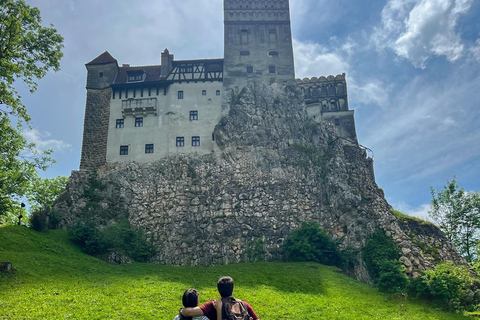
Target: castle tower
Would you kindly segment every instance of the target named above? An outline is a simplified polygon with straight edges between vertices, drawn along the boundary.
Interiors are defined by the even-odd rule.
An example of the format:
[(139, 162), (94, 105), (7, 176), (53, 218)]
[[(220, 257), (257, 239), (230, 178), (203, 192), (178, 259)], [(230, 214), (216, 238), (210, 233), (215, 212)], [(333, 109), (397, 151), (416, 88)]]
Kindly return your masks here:
[(111, 85), (116, 79), (118, 72), (118, 65), (117, 60), (106, 51), (102, 54), (90, 62), (86, 64), (87, 72), (87, 82), (86, 86), (87, 92), (81, 158), (80, 165), (80, 169), (93, 169), (105, 164), (106, 160), (107, 141), (110, 110), (110, 99), (112, 94)]
[(264, 1), (256, 0), (241, 1), (235, 0), (224, 0), (224, 88), (231, 89), (237, 87), (241, 89), (249, 82), (255, 79), (262, 79), (267, 83), (277, 82), (282, 83), (294, 81), (294, 64), (292, 40), (290, 21), (289, 0)]

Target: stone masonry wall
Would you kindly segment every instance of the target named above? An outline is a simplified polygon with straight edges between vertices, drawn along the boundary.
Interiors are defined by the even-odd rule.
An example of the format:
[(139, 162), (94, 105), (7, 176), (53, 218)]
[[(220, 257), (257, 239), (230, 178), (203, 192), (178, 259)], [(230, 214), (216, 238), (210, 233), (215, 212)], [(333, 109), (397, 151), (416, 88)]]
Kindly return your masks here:
[(109, 119), (110, 111), (110, 100), (112, 93), (111, 88), (101, 90), (95, 89), (87, 89), (86, 107), (85, 112), (81, 159), (80, 164), (80, 169), (94, 169), (106, 164), (106, 157)]

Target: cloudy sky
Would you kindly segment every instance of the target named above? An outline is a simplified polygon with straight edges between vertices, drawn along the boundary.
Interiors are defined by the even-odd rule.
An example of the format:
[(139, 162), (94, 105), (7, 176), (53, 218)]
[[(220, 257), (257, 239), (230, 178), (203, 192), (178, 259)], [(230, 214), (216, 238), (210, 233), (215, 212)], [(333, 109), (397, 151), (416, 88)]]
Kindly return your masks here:
[[(391, 205), (408, 214), (424, 216), (430, 201), (430, 186), (440, 188), (456, 174), (458, 183), (468, 190), (480, 190), (480, 0), (290, 0), (296, 74), (298, 78), (346, 73), (350, 108), (354, 110), (359, 143), (373, 150), (377, 182), (384, 190)], [(52, 23), (66, 39), (61, 71), (49, 74), (39, 82), (39, 89), (32, 95), (21, 86), (22, 98), (33, 118), (32, 129), (25, 134), (41, 148), (53, 148), (58, 163), (45, 173), (43, 177), (69, 176), (71, 171), (79, 169), (85, 102), (86, 63), (107, 50), (122, 64), (141, 65), (160, 64), (160, 54), (166, 47), (178, 59), (223, 58), (223, 0), (26, 0), (30, 5), (40, 7), (44, 24)]]

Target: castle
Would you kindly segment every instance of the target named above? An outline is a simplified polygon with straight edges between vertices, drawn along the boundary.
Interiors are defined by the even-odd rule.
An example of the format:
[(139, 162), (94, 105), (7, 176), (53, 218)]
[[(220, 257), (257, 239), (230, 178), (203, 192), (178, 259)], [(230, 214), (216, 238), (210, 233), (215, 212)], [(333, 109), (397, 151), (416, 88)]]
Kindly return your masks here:
[(216, 125), (229, 111), (232, 96), (254, 81), (262, 81), (267, 84), (296, 85), (303, 92), (309, 117), (316, 122), (329, 121), (335, 126), (336, 134), (348, 143), (357, 144), (353, 110), (349, 110), (345, 74), (318, 78), (295, 79), (293, 50), (288, 0), (263, 1), (257, 0), (240, 1), (236, 0), (224, 0), (224, 59), (176, 60), (167, 49), (161, 54), (161, 65), (143, 66), (119, 65), (116, 59), (106, 52), (86, 64), (87, 72), (87, 93), (80, 169), (95, 169), (107, 163), (120, 162), (148, 163), (175, 154), (208, 154), (217, 149), (214, 131)]

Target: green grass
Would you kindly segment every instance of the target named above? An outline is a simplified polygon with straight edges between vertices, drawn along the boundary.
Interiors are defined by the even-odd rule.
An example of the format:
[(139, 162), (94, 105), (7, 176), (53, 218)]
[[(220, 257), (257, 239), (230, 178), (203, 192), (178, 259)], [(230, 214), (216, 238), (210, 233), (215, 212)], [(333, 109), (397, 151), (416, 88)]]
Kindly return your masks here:
[(258, 263), (208, 267), (173, 267), (139, 263), (121, 266), (113, 266), (83, 253), (68, 241), (67, 233), (59, 230), (41, 233), (17, 226), (0, 226), (0, 261), (11, 261), (16, 271), (9, 275), (0, 275), (0, 319), (172, 319), (181, 305), (181, 297), (185, 289), (193, 287), (199, 290), (201, 303), (217, 298), (216, 281), (221, 275), (231, 275), (236, 281), (235, 296), (248, 301), (262, 320), (277, 319), (428, 319), (470, 319), (462, 315), (443, 312), (419, 302), (393, 301), (389, 295), (385, 295), (340, 273), (335, 268), (311, 263)]

